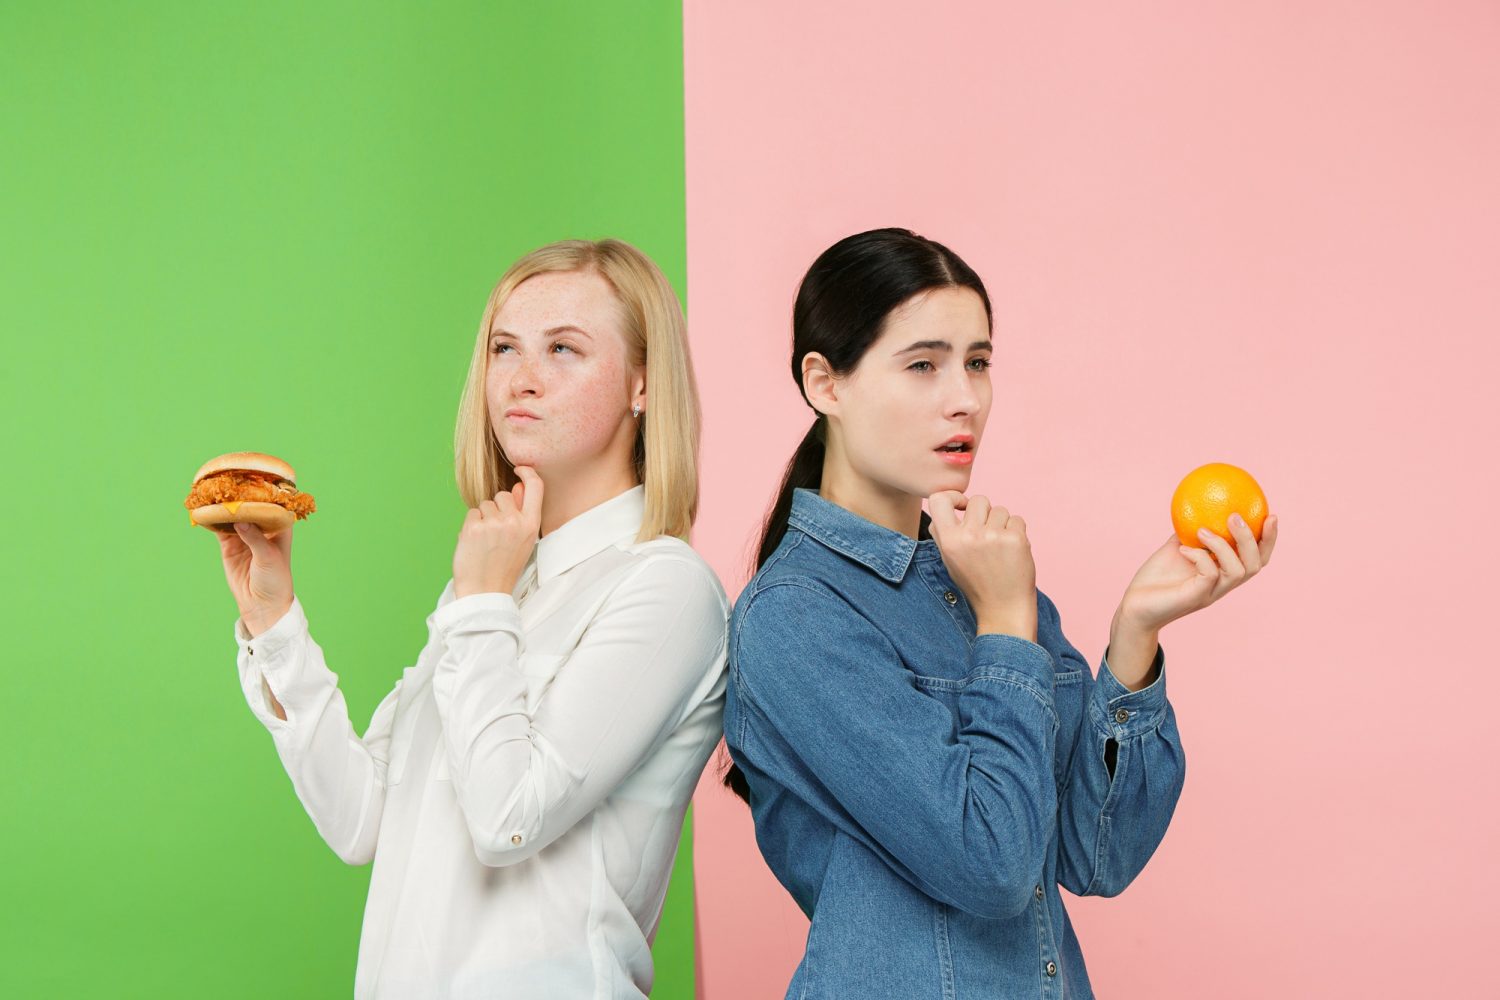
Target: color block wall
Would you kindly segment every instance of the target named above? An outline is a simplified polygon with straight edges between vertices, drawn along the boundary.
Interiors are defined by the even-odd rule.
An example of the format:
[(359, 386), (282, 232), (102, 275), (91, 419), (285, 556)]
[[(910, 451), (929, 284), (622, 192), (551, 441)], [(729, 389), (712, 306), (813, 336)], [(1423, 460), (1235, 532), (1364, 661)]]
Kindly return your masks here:
[[(341, 866), (310, 825), (234, 680), (231, 604), (211, 538), (188, 527), (179, 503), (197, 463), (229, 448), (267, 449), (293, 461), (321, 507), (296, 544), (298, 592), (361, 723), (420, 648), (463, 513), (451, 477), (451, 423), (483, 299), (504, 266), (525, 249), (562, 236), (623, 236), (655, 256), (686, 298), (705, 412), (702, 514), (694, 540), (737, 594), (767, 500), (810, 416), (788, 374), (790, 302), (804, 269), (827, 244), (866, 227), (903, 224), (948, 243), (980, 271), (996, 304), (996, 404), (973, 486), (1028, 518), (1041, 585), (1058, 600), (1069, 636), (1097, 664), (1115, 603), (1135, 568), (1168, 533), (1167, 500), (1179, 476), (1204, 461), (1234, 461), (1259, 476), (1284, 524), (1275, 564), (1262, 580), (1162, 634), (1190, 776), (1160, 854), (1121, 898), (1069, 901), (1097, 989), (1112, 998), (1493, 995), (1500, 983), (1485, 958), (1500, 879), (1486, 716), (1500, 689), (1485, 656), (1496, 545), (1484, 519), (1500, 481), (1493, 455), (1500, 216), (1500, 22), (1491, 3), (1136, 4), (892, 3), (261, 4), (237, 9), (156, 1), (131, 5), (12, 3), (0, 10), (0, 416), (12, 501), (3, 620), (8, 705), (0, 991), (4, 996), (335, 996), (349, 993), (368, 871)], [(779, 998), (800, 955), (807, 924), (760, 861), (746, 810), (708, 774), (699, 788), (658, 939), (656, 997)]]

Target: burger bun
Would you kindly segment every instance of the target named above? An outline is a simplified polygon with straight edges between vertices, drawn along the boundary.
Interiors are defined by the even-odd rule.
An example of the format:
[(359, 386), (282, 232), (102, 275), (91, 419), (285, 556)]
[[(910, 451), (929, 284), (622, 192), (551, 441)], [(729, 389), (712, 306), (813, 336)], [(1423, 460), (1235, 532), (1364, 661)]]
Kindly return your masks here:
[(295, 472), (289, 464), (274, 456), (257, 452), (234, 452), (218, 456), (204, 463), (194, 476), (194, 484), (208, 476), (223, 472), (238, 471), (260, 472), (295, 483)]
[(267, 534), (290, 528), (296, 520), (294, 513), (286, 508), (274, 503), (254, 501), (239, 502), (234, 512), (222, 502), (194, 508), (190, 511), (192, 523), (226, 533), (234, 533), (233, 524), (237, 522), (256, 524)]

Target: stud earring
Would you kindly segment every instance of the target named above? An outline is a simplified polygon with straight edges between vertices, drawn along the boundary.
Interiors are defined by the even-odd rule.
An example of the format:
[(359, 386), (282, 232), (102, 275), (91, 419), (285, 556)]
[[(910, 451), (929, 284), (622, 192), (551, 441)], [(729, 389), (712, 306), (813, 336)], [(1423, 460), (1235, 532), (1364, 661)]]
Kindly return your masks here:
[(632, 416), (638, 419), (642, 412), (642, 407), (638, 404), (632, 405)]

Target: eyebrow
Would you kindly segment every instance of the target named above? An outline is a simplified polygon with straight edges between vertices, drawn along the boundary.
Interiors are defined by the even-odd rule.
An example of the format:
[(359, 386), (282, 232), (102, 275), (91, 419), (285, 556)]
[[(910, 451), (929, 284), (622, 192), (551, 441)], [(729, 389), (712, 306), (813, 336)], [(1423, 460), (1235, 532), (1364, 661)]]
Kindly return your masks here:
[[(897, 356), (923, 350), (938, 350), (948, 352), (952, 352), (952, 346), (948, 341), (940, 340), (924, 340), (912, 344), (906, 348), (894, 354)], [(992, 341), (986, 340), (972, 342), (969, 347), (969, 351), (984, 350), (993, 350)]]
[[(591, 340), (593, 339), (592, 335), (582, 328), (569, 324), (559, 325), (543, 331), (542, 335), (548, 337), (570, 332), (579, 334)], [(493, 340), (500, 337), (508, 337), (512, 339), (520, 339), (516, 334), (505, 330), (492, 330), (488, 339)]]

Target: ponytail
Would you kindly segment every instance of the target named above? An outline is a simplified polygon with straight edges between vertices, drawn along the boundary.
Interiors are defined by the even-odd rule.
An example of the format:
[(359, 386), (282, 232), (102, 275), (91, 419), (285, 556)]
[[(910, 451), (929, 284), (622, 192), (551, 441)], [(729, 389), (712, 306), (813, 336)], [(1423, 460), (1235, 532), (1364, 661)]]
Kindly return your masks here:
[[(775, 501), (768, 513), (764, 523), (753, 572), (762, 566), (779, 545), (787, 530), (794, 492), (798, 488), (816, 489), (820, 486), (826, 449), (825, 421), (820, 415), (804, 436), (788, 465)], [(726, 746), (721, 744), (719, 756), (723, 764), (722, 783), (744, 801), (749, 803), (749, 788), (741, 771), (728, 755)]]

